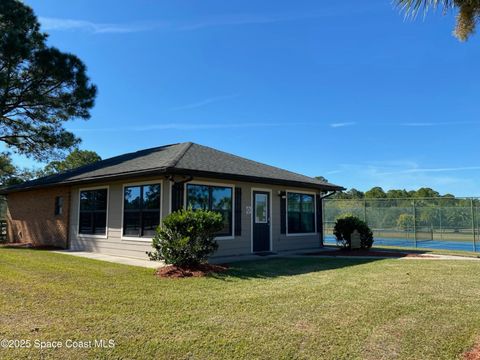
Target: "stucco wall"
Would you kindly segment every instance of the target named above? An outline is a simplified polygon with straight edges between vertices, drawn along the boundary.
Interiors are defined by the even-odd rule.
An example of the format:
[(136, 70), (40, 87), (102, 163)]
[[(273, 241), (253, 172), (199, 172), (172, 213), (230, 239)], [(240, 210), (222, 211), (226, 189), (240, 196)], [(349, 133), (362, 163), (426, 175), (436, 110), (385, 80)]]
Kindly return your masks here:
[[(170, 213), (171, 186), (169, 181), (164, 178), (138, 178), (133, 180), (94, 184), (83, 187), (79, 186), (72, 187), (71, 198), (70, 226), (69, 231), (72, 249), (98, 252), (115, 255), (139, 258), (146, 258), (146, 252), (151, 250), (151, 239), (140, 239), (134, 240), (122, 238), (122, 215), (123, 185), (140, 182), (156, 182), (161, 181), (162, 187), (162, 197), (161, 216), (164, 217)], [(287, 190), (303, 192), (314, 192), (310, 189), (293, 188), (273, 185), (231, 181), (225, 180), (195, 178), (192, 182), (208, 184), (222, 184), (242, 188), (242, 201), (241, 236), (236, 236), (232, 239), (226, 239), (218, 240), (219, 248), (215, 256), (250, 254), (252, 249), (251, 228), (252, 223), (251, 214), (247, 213), (247, 208), (252, 206), (252, 189), (271, 190), (272, 214), (271, 220), (272, 232), (272, 251), (279, 251), (320, 247), (320, 234), (297, 236), (291, 236), (280, 233), (280, 199), (278, 192)], [(79, 191), (84, 188), (98, 187), (107, 185), (109, 189), (108, 202), (107, 227), (107, 236), (97, 237), (78, 235), (78, 213)]]
[[(7, 199), (8, 209), (7, 207), (8, 238), (10, 242), (32, 243), (35, 245), (54, 246), (66, 248), (68, 239), (68, 227), (70, 204), (70, 189), (67, 187), (56, 187), (45, 189), (13, 193), (8, 195)], [(63, 211), (61, 215), (55, 215), (55, 199), (58, 195), (63, 197)]]

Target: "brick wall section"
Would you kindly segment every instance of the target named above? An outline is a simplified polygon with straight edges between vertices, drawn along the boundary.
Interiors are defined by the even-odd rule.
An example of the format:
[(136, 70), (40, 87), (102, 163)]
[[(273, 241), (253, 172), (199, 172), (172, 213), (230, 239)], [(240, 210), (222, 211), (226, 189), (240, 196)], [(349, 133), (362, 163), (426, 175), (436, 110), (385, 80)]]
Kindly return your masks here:
[[(8, 238), (10, 242), (32, 243), (37, 246), (53, 246), (66, 248), (68, 243), (69, 210), (70, 208), (70, 188), (66, 187), (56, 187), (54, 188), (42, 189), (8, 194), (7, 200), (8, 208), (7, 212), (8, 232)], [(63, 197), (63, 211), (61, 215), (55, 215), (55, 199), (58, 195)]]

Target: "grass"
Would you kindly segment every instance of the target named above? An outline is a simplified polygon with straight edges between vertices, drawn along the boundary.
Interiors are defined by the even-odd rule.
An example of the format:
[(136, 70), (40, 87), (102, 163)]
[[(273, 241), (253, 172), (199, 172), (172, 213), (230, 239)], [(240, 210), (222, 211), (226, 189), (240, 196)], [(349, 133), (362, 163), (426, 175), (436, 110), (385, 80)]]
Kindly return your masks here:
[(392, 246), (382, 245), (380, 246), (375, 246), (371, 248), (374, 250), (386, 250), (390, 251), (393, 250), (401, 252), (409, 252), (429, 254), (447, 255), (460, 256), (465, 257), (480, 258), (480, 252), (453, 250), (431, 249), (426, 248), (404, 247), (398, 247)]
[(0, 249), (0, 339), (80, 340), (115, 339), (116, 346), (111, 349), (61, 349), (40, 351), (36, 349), (0, 349), (1, 359), (44, 358), (63, 358), (74, 359), (97, 358), (239, 359), (244, 358), (379, 359), (384, 358), (415, 359), (454, 359), (471, 346), (480, 334), (480, 284), (478, 277), (480, 262), (464, 261), (333, 259), (315, 258), (276, 259), (237, 263), (225, 274), (213, 277), (189, 279), (157, 279), (152, 270), (126, 266), (41, 251), (14, 249)]
[[(381, 251), (394, 251), (402, 253), (408, 252), (412, 253), (427, 254), (449, 255), (456, 256), (476, 258), (480, 258), (480, 252), (456, 250), (431, 249), (427, 248), (404, 247), (383, 245), (382, 245), (375, 245), (370, 249)], [(324, 246), (327, 249), (338, 249), (340, 248), (334, 245), (329, 244)]]

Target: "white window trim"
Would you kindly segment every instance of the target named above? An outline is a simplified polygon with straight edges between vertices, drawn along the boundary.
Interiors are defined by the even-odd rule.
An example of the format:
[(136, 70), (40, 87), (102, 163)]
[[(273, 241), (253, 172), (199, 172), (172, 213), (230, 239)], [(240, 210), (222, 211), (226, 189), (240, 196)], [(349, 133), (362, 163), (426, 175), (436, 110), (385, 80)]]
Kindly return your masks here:
[(160, 184), (160, 199), (159, 224), (161, 224), (162, 216), (164, 184), (163, 183), (163, 179), (154, 180), (145, 181), (141, 182), (127, 183), (122, 184), (121, 203), (122, 203), (121, 210), (121, 227), (120, 231), (122, 241), (132, 241), (145, 243), (146, 242), (151, 243), (153, 238), (145, 237), (124, 236), (123, 232), (124, 218), (124, 192), (126, 187), (132, 186), (151, 185)]
[(232, 189), (232, 236), (223, 236), (215, 237), (215, 240), (219, 241), (226, 240), (230, 240), (235, 239), (235, 188), (236, 188), (234, 184), (219, 183), (215, 182), (203, 181), (192, 181), (184, 184), (184, 207), (186, 210), (187, 204), (187, 185), (200, 185), (213, 186), (228, 187)]
[[(302, 191), (296, 190), (286, 190), (286, 208), (285, 215), (286, 235), (287, 237), (291, 237), (308, 236), (318, 235), (317, 222), (317, 203), (316, 205), (317, 197), (317, 193), (313, 192), (306, 191), (300, 190)], [(315, 232), (305, 233), (289, 233), (288, 230), (288, 194), (290, 193), (312, 195), (313, 195), (314, 201), (314, 220)]]
[[(110, 196), (110, 192), (109, 185), (104, 185), (100, 186), (80, 188), (79, 187), (78, 194), (77, 220), (77, 239), (107, 239), (109, 231), (109, 214)], [(80, 207), (81, 203), (80, 199), (82, 191), (97, 190), (101, 189), (107, 189), (107, 195), (106, 218), (106, 222), (105, 235), (91, 234), (80, 234)]]
[(271, 193), (270, 194), (269, 199), (269, 206), (270, 212), (269, 210), (270, 224), (270, 248), (270, 252), (274, 251), (273, 246), (273, 219), (272, 212), (273, 204), (272, 193), (273, 195), (272, 189), (262, 188), (251, 188), (250, 196), (251, 208), (251, 227), (250, 231), (251, 237), (251, 253), (254, 253), (253, 248), (253, 239), (254, 207), (254, 202), (253, 195), (254, 191), (267, 192)]

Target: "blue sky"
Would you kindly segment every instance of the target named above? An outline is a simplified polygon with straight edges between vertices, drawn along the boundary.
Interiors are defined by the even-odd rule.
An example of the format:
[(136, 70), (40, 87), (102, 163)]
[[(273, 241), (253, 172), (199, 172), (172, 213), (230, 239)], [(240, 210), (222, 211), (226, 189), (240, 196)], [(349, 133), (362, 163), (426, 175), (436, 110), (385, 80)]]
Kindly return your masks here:
[[(454, 24), (454, 14), (442, 16), (441, 11), (407, 22), (388, 0), (342, 1), (227, 1), (79, 0), (26, 0), (39, 17), (51, 45), (78, 55), (88, 65), (88, 73), (100, 90), (90, 121), (72, 121), (66, 126), (84, 139), (81, 148), (95, 150), (104, 158), (131, 151), (175, 142), (192, 141), (308, 175), (323, 175), (332, 182), (362, 190), (378, 185), (386, 189), (428, 186), (460, 196), (480, 195), (480, 164), (477, 147), (480, 125), (478, 96), (480, 84), (478, 65), (480, 35), (460, 44), (451, 34)], [(16, 158), (23, 165), (32, 165), (32, 161)]]

